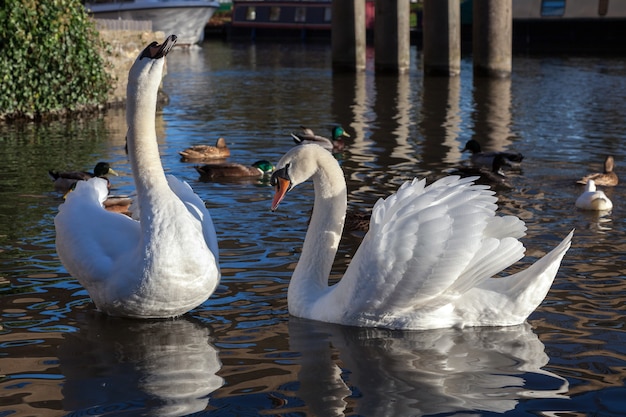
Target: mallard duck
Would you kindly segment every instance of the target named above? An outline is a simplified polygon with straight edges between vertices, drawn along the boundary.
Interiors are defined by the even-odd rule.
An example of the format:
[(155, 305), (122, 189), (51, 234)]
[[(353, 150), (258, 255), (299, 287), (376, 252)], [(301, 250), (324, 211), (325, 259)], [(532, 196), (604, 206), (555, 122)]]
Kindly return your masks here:
[(577, 199), (575, 203), (576, 207), (584, 210), (601, 211), (608, 211), (613, 208), (613, 204), (603, 191), (596, 189), (596, 185), (593, 179), (588, 179), (585, 190)]
[(232, 178), (240, 178), (261, 177), (266, 174), (270, 173), (274, 170), (274, 166), (269, 161), (263, 160), (254, 162), (251, 166), (247, 166), (236, 163), (229, 163), (207, 164), (200, 166), (196, 166), (195, 168), (202, 178), (209, 179)]
[(205, 145), (196, 145), (179, 152), (182, 161), (198, 161), (220, 159), (224, 159), (230, 156), (230, 151), (227, 146), (225, 139), (221, 137), (217, 139), (215, 146)]
[(614, 171), (614, 157), (610, 155), (605, 158), (604, 165), (604, 171), (601, 173), (593, 173), (588, 175), (577, 181), (577, 183), (582, 184), (586, 184), (590, 179), (594, 181), (597, 186), (615, 186), (619, 183), (619, 179), (617, 175)]
[(370, 228), (340, 281), (332, 286), (328, 285), (329, 276), (341, 236), (347, 203), (347, 193), (344, 175), (336, 159), (320, 146), (312, 143), (294, 147), (281, 158), (270, 180), (276, 191), (270, 207), (275, 211), (287, 192), (309, 179), (313, 180), (315, 195), (312, 217), (307, 231), (299, 261), (289, 282), (287, 299), (289, 313), (297, 317), (352, 326), (418, 330), (450, 327), (457, 328), (480, 326), (509, 326), (523, 323), (543, 300), (551, 286), (563, 258), (571, 244), (573, 231), (554, 249), (527, 269), (506, 277), (494, 276), (524, 256), (525, 248), (519, 240), (525, 233), (526, 227), (522, 220), (514, 216), (496, 216), (497, 199), (487, 186), (474, 184), (471, 179), (454, 176), (445, 177), (427, 186), (425, 180), (413, 180), (402, 185), (396, 193), (377, 202), (372, 211)]
[(297, 133), (292, 131), (291, 136), (296, 144), (311, 143), (316, 143), (332, 153), (342, 152), (345, 148), (345, 144), (342, 137), (351, 137), (341, 126), (334, 126), (331, 131), (331, 136), (332, 140), (316, 134), (309, 128), (301, 126), (302, 132)]
[(496, 187), (509, 188), (507, 189), (513, 188), (504, 172), (503, 172), (502, 168), (510, 165), (507, 161), (504, 156), (500, 154), (496, 154), (492, 159), (492, 164), (490, 168), (478, 165), (464, 166), (457, 168), (458, 172), (464, 177), (471, 176), (476, 176), (480, 177), (475, 181), (480, 184), (484, 184)]
[(521, 163), (524, 158), (522, 154), (517, 152), (499, 151), (483, 152), (478, 141), (472, 139), (467, 141), (462, 152), (469, 151), (471, 154), (470, 160), (473, 165), (486, 167), (487, 169), (491, 169), (493, 162), (493, 158), (497, 155), (501, 155), (508, 163), (517, 164)]
[(184, 182), (171, 175), (166, 175), (161, 162), (156, 133), (156, 109), (158, 93), (162, 78), (165, 57), (175, 44), (177, 36), (171, 35), (160, 45), (155, 41), (141, 52), (129, 71), (127, 93), (128, 154), (136, 188), (135, 201), (139, 208), (139, 220), (106, 211), (102, 204), (108, 196), (106, 182), (98, 177), (79, 182), (61, 206), (55, 220), (57, 253), (64, 267), (87, 291), (97, 308), (104, 313), (114, 316), (141, 318), (168, 318), (182, 315), (203, 303), (214, 291), (220, 280), (218, 243), (212, 220), (203, 200)]
[(79, 181), (84, 181), (96, 177), (106, 178), (107, 175), (111, 175), (118, 176), (117, 172), (111, 168), (109, 162), (98, 162), (94, 168), (94, 172), (77, 171), (61, 172), (49, 170), (48, 173), (54, 183), (55, 190), (66, 193)]

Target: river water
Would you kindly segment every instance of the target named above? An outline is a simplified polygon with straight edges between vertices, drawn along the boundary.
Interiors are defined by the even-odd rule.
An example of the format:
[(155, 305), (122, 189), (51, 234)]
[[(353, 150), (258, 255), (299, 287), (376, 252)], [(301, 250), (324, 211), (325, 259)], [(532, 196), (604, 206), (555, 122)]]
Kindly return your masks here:
[[(123, 110), (110, 110), (105, 116), (39, 125), (0, 125), (2, 164), (0, 179), (0, 416), (178, 416), (185, 415), (366, 416), (538, 415), (547, 416), (626, 416), (626, 337), (623, 313), (626, 307), (624, 185), (605, 190), (616, 206), (611, 213), (600, 215), (577, 210), (573, 203), (582, 190), (574, 180), (601, 168), (605, 155), (615, 155), (618, 174), (626, 159), (626, 59), (619, 56), (515, 56), (510, 80), (473, 79), (471, 57), (464, 58), (460, 78), (424, 78), (419, 50), (412, 49), (412, 69), (404, 76), (374, 75), (371, 55), (367, 71), (359, 74), (332, 74), (330, 45), (208, 42), (192, 51), (174, 50), (168, 57), (168, 71), (162, 86), (170, 101), (158, 112), (157, 127), (165, 170), (189, 182), (208, 205), (217, 228), (223, 278), (214, 296), (179, 320), (144, 321), (107, 318), (96, 312), (85, 290), (64, 270), (55, 252), (53, 219), (62, 201), (47, 175), (47, 169), (90, 169), (99, 161), (108, 161), (121, 176), (111, 178), (114, 194), (132, 194), (133, 184), (124, 148), (125, 122)], [(511, 270), (520, 270), (554, 247), (573, 227), (577, 233), (549, 294), (525, 325), (515, 327), (411, 332), (351, 328), (295, 319), (287, 314), (286, 292), (289, 278), (299, 257), (313, 196), (312, 186), (306, 184), (291, 192), (275, 214), (269, 211), (272, 189), (264, 182), (201, 183), (192, 164), (181, 162), (177, 152), (193, 144), (212, 144), (222, 135), (231, 149), (231, 161), (246, 164), (265, 158), (275, 163), (293, 144), (288, 133), (303, 125), (325, 134), (335, 122), (343, 125), (351, 136), (341, 161), (348, 182), (350, 206), (365, 209), (415, 175), (432, 180), (447, 174), (469, 157), (460, 152), (467, 139), (476, 138), (488, 149), (513, 149), (526, 155), (521, 170), (508, 171), (513, 188), (498, 190), (500, 212), (518, 216), (527, 222), (527, 256)], [(354, 231), (343, 238), (331, 277), (339, 279), (362, 235)]]

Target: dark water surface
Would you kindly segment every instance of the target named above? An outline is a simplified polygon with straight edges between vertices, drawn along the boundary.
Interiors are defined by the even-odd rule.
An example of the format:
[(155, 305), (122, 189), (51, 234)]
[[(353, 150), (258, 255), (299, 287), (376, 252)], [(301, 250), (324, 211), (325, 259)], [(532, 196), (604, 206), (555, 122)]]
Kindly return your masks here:
[[(170, 99), (157, 118), (164, 169), (189, 182), (210, 208), (218, 232), (223, 279), (216, 293), (200, 307), (178, 320), (142, 321), (107, 318), (97, 313), (86, 292), (62, 267), (55, 252), (53, 219), (62, 200), (47, 176), (47, 169), (92, 169), (98, 160), (109, 161), (122, 176), (111, 178), (115, 194), (132, 194), (133, 185), (124, 149), (125, 123), (123, 111), (110, 111), (104, 117), (44, 125), (0, 126), (0, 311), (0, 416), (177, 416), (186, 415), (365, 416), (478, 415), (607, 416), (626, 415), (626, 341), (624, 311), (626, 307), (624, 185), (605, 190), (615, 204), (613, 212), (602, 216), (577, 210), (573, 203), (582, 190), (573, 180), (600, 168), (605, 155), (614, 154), (619, 174), (626, 161), (626, 59), (619, 57), (569, 56), (515, 57), (511, 80), (472, 79), (471, 59), (464, 60), (461, 78), (423, 78), (416, 49), (410, 73), (400, 77), (375, 75), (370, 67), (364, 74), (332, 74), (328, 45), (227, 44), (208, 42), (199, 50), (171, 52), (163, 86)], [(348, 182), (350, 205), (366, 208), (414, 176), (437, 179), (468, 158), (460, 152), (467, 139), (475, 138), (491, 149), (513, 149), (525, 154), (522, 171), (510, 171), (512, 190), (498, 190), (501, 212), (519, 216), (527, 222), (527, 255), (511, 272), (524, 268), (555, 245), (574, 227), (576, 235), (547, 299), (522, 327), (409, 332), (350, 328), (289, 318), (285, 293), (305, 232), (314, 190), (308, 184), (289, 194), (276, 214), (269, 211), (272, 190), (264, 183), (201, 183), (192, 164), (180, 162), (178, 152), (192, 144), (213, 143), (220, 136), (227, 138), (232, 161), (248, 164), (263, 158), (275, 162), (293, 145), (288, 133), (303, 124), (325, 134), (333, 123), (342, 123), (352, 137), (341, 162)], [(344, 238), (332, 274), (338, 279), (361, 238), (353, 232)]]

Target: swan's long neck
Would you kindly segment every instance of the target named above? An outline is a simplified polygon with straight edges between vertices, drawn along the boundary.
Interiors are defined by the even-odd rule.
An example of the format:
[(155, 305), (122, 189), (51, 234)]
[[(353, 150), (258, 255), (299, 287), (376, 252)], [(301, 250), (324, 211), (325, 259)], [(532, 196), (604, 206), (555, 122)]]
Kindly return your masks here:
[[(155, 127), (157, 95), (162, 76), (163, 58), (162, 59), (150, 62), (146, 67), (132, 68), (127, 91), (128, 100), (127, 107), (127, 121), (129, 128), (127, 134), (127, 145), (138, 197), (144, 203), (157, 199), (159, 190), (168, 188), (159, 153)], [(144, 213), (144, 207), (141, 207), (141, 212)], [(137, 65), (142, 62), (138, 61)]]
[[(328, 279), (339, 244), (343, 229), (347, 205), (346, 185), (341, 168), (328, 151), (323, 151), (329, 157), (318, 159), (318, 168), (311, 178), (314, 184), (315, 198), (312, 215), (303, 246), (302, 254), (292, 277), (289, 288), (288, 295), (290, 305), (310, 306), (315, 299), (319, 298), (328, 288)], [(295, 301), (295, 298), (305, 298), (309, 301)]]

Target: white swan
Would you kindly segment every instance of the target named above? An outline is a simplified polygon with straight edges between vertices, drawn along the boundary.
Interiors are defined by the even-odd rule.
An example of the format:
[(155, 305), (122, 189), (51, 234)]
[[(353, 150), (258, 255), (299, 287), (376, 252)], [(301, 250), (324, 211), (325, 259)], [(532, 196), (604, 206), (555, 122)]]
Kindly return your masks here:
[(328, 286), (328, 278), (341, 236), (346, 208), (346, 185), (341, 168), (331, 154), (316, 144), (293, 147), (279, 162), (271, 180), (276, 189), (271, 210), (276, 209), (288, 190), (312, 177), (315, 193), (314, 208), (300, 258), (288, 287), (288, 309), (293, 316), (347, 325), (407, 329), (424, 329), (473, 326), (503, 326), (523, 323), (542, 301), (549, 290), (563, 257), (570, 246), (573, 231), (552, 251), (527, 269), (505, 278), (492, 277), (524, 256), (524, 247), (518, 239), (525, 234), (525, 224), (515, 216), (495, 216), (497, 197), (485, 186), (473, 184), (472, 178), (446, 177), (428, 186), (424, 180), (407, 182), (393, 195), (377, 202), (373, 210), (369, 229), (343, 277), (336, 285)]
[(202, 200), (194, 193), (189, 185), (171, 176), (166, 177), (160, 159), (155, 130), (155, 115), (158, 89), (161, 82), (165, 56), (174, 45), (176, 38), (173, 34), (161, 46), (154, 42), (139, 55), (129, 72), (127, 94), (128, 152), (136, 187), (136, 198), (140, 211), (139, 222), (126, 216), (105, 211), (102, 205), (107, 196), (106, 181), (98, 178), (78, 183), (75, 190), (59, 208), (59, 212), (55, 219), (57, 252), (64, 266), (87, 290), (98, 309), (110, 315), (144, 318), (162, 318), (179, 316), (201, 304), (211, 295), (219, 282), (218, 249), (214, 226)]
[(577, 199), (575, 203), (576, 207), (584, 210), (599, 211), (610, 211), (613, 207), (613, 203), (603, 191), (596, 189), (596, 185), (594, 180), (588, 179), (585, 190)]

